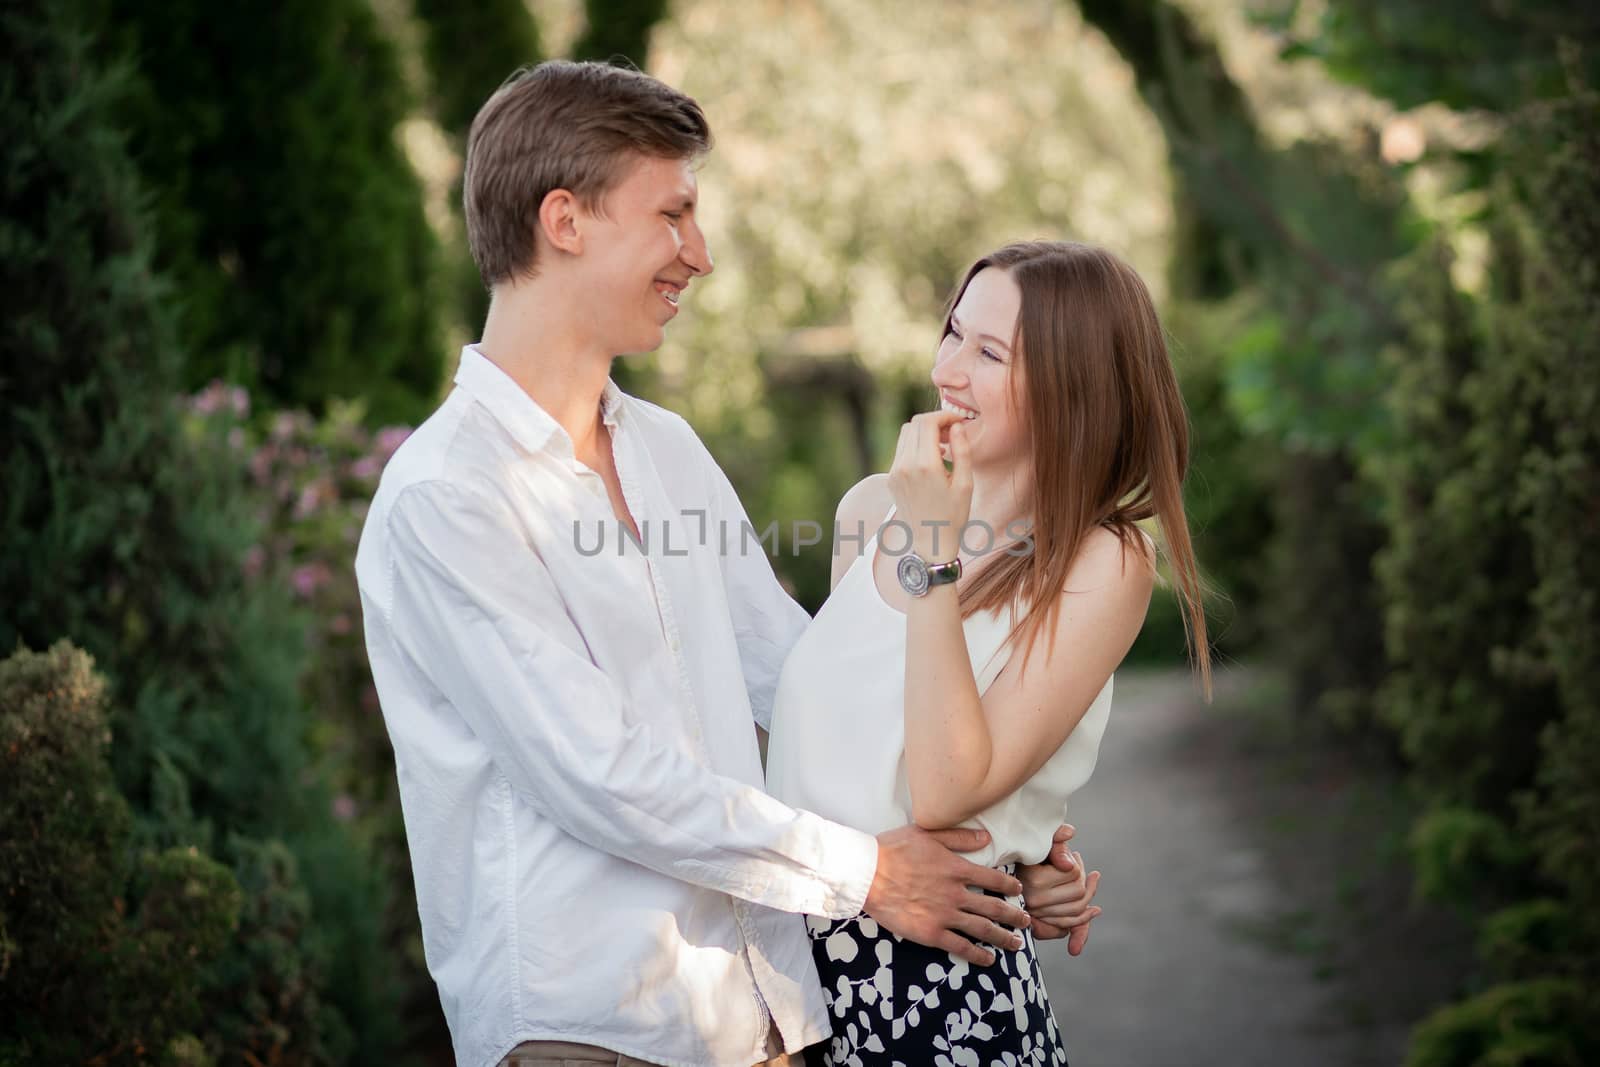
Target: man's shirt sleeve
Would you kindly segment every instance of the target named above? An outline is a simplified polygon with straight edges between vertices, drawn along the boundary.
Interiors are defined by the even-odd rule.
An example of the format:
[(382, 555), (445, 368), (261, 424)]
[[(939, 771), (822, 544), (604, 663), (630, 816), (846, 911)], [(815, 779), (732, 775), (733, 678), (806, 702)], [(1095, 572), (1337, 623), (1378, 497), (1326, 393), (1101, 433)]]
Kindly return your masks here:
[[(744, 678), (756, 724), (770, 733), (775, 694), (786, 657), (811, 620), (807, 612), (785, 591), (776, 576), (759, 533), (745, 534), (751, 522), (731, 483), (708, 451), (704, 453), (714, 522), (725, 523), (730, 534), (721, 540), (721, 567)], [(781, 532), (778, 541), (780, 552), (784, 543)]]
[(552, 633), (565, 608), (543, 563), (529, 547), (508, 507), (487, 492), (427, 481), (402, 490), (386, 517), (388, 585), (382, 607), (399, 655), (464, 721), (523, 800), (567, 833), (598, 849), (672, 877), (779, 910), (843, 918), (860, 910), (876, 866), (876, 842), (872, 836), (788, 807), (751, 785), (715, 774), (679, 747), (663, 743), (643, 716), (625, 715), (625, 695), (588, 658)]

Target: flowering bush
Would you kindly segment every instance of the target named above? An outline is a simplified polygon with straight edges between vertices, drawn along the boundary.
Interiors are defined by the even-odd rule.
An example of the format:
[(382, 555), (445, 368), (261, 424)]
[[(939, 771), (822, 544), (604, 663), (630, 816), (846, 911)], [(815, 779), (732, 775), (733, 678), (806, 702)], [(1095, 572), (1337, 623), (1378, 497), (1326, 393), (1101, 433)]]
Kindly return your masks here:
[(252, 578), (282, 583), (309, 612), (308, 664), (303, 683), (306, 698), (317, 714), (317, 746), (328, 762), (337, 788), (333, 813), (347, 820), (386, 806), (395, 791), (392, 756), (382, 724), (361, 634), (359, 597), (354, 574), (354, 558), (362, 524), (385, 463), (412, 430), (394, 425), (374, 431), (363, 425), (363, 408), (357, 403), (334, 403), (320, 420), (302, 411), (278, 411), (252, 422), (250, 398), (244, 389), (216, 381), (186, 400), (193, 434), (204, 443), (238, 454), (244, 476), (258, 501), (262, 539), (247, 551), (243, 567)]
[(242, 565), (249, 578), (286, 587), (308, 615), (307, 646), (301, 688), (312, 717), (313, 747), (333, 788), (331, 814), (373, 845), (392, 895), (390, 914), (384, 917), (386, 935), (414, 965), (406, 980), (421, 1011), (437, 1003), (425, 971), (391, 749), (382, 721), (364, 645), (354, 559), (361, 528), (384, 465), (412, 430), (402, 425), (369, 430), (360, 404), (334, 403), (320, 420), (302, 411), (253, 412), (249, 395), (239, 387), (216, 382), (185, 400), (189, 431), (199, 445), (232, 453), (258, 509), (260, 540), (246, 551)]

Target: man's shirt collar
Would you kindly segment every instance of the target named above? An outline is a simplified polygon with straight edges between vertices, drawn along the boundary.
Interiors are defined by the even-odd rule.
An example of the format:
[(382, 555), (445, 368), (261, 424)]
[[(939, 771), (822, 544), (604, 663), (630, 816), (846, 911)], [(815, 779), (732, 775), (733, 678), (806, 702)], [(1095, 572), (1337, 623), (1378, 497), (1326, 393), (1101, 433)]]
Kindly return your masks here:
[[(473, 343), (463, 349), (454, 381), (487, 409), (524, 449), (534, 454), (547, 450), (554, 450), (567, 457), (575, 455), (571, 440), (564, 428), (500, 367), (490, 359)], [(608, 429), (615, 431), (623, 418), (625, 394), (608, 377), (601, 397), (601, 417)]]

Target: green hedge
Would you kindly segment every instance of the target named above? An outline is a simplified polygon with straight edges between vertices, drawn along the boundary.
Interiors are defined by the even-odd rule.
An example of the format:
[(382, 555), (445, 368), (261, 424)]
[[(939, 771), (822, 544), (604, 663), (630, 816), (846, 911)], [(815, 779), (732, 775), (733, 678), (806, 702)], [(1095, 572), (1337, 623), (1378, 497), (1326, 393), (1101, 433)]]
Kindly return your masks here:
[(201, 992), (206, 974), (235, 932), (243, 894), (229, 870), (193, 848), (139, 849), (129, 808), (116, 788), (106, 756), (110, 738), (105, 712), (105, 684), (87, 655), (62, 641), (43, 654), (20, 650), (0, 664), (0, 891), (0, 1038), (0, 1063), (137, 1062), (209, 1062), (196, 1032), (204, 1021)]
[(1412, 835), (1421, 886), (1435, 897), (1480, 908), (1480, 950), (1489, 987), (1427, 1019), (1413, 1034), (1411, 1067), (1594, 1063), (1600, 1054), (1600, 634), (1600, 209), (1600, 97), (1587, 91), (1520, 110), (1490, 194), (1494, 242), (1493, 285), (1474, 302), (1452, 291), (1435, 255), (1417, 262), (1411, 274), (1415, 328), (1395, 398), (1403, 445), (1389, 461), (1391, 544), (1380, 559), (1392, 669), (1382, 695), (1382, 716), (1395, 727), (1431, 810)]
[[(0, 354), (0, 390), (8, 414), (0, 424), (0, 649), (48, 646), (65, 637), (94, 656), (110, 684), (111, 769), (143, 850), (197, 849), (229, 867), (242, 890), (239, 929), (200, 978), (201, 1047), (221, 1060), (344, 1062), (359, 1048), (363, 1057), (387, 1055), (405, 1038), (392, 965), (380, 935), (387, 890), (365, 849), (332, 815), (328, 788), (308, 741), (313, 721), (298, 694), (307, 630), (287, 592), (249, 579), (243, 564), (258, 530), (226, 444), (199, 450), (184, 438), (176, 401), (182, 358), (170, 315), (172, 294), (152, 266), (149, 216), (121, 139), (111, 125), (125, 82), (99, 75), (73, 5), (30, 0), (0, 12), (0, 49), (8, 58), (0, 94)], [(0, 1012), (0, 1035), (23, 1021)]]

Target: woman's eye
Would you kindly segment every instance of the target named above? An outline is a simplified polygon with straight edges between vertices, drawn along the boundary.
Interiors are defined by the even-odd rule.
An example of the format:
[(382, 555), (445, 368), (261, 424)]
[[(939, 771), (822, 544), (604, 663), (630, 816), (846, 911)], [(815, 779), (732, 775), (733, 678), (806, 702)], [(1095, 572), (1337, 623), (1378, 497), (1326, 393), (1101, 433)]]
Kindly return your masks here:
[(981, 354), (986, 358), (996, 362), (1001, 362), (1000, 358), (995, 351), (986, 347), (981, 350)]

